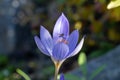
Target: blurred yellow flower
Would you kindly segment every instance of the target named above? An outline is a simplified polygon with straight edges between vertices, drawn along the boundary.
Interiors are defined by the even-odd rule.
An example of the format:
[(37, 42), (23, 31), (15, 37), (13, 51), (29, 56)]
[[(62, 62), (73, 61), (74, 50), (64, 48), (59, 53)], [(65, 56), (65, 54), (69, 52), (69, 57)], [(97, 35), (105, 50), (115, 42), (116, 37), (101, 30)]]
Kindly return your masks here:
[(75, 23), (75, 29), (80, 30), (82, 27), (82, 22), (79, 21)]
[(120, 0), (114, 0), (112, 1), (108, 4), (107, 9), (110, 9), (115, 8), (120, 6)]

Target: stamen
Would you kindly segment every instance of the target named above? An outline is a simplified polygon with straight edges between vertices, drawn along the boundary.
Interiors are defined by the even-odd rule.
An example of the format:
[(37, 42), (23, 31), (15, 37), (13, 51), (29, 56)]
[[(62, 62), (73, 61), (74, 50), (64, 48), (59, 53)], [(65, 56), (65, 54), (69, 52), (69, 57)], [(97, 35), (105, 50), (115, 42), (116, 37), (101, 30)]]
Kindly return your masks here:
[(64, 39), (63, 38), (61, 42), (66, 43), (64, 44), (68, 44), (68, 41)]
[(68, 44), (68, 42), (65, 38), (63, 33), (61, 34), (59, 34), (59, 40), (58, 38), (57, 42), (62, 42), (66, 44)]
[(62, 38), (63, 39), (58, 39), (57, 43), (58, 42), (62, 42), (66, 44), (68, 44), (68, 41)]

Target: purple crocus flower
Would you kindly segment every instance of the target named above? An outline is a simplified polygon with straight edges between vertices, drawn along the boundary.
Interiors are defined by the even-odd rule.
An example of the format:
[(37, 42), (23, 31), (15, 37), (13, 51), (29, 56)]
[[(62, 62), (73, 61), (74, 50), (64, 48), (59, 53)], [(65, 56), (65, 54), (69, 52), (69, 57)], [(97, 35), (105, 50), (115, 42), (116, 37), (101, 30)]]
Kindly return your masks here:
[[(46, 55), (50, 56), (53, 60), (58, 62), (66, 60), (66, 59), (75, 55), (80, 51), (83, 45), (84, 40), (84, 36), (82, 39), (79, 43), (78, 42), (79, 34), (78, 30), (74, 30), (69, 36), (69, 24), (68, 20), (64, 14), (62, 13), (61, 15), (56, 22), (55, 27), (54, 25), (53, 36), (50, 35), (49, 31), (42, 26), (40, 28), (40, 37), (36, 36), (34, 38), (38, 48), (40, 49), (40, 51)], [(78, 43), (78, 46), (77, 44)]]
[(64, 74), (62, 74), (64, 73), (60, 74), (60, 80), (66, 80), (64, 78)]

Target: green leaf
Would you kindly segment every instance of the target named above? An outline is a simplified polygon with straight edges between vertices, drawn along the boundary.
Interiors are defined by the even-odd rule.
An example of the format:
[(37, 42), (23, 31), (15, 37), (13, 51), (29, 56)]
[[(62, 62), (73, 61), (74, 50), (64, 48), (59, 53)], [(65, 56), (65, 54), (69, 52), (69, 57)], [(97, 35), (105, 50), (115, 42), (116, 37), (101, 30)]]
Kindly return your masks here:
[(20, 69), (17, 69), (16, 72), (21, 75), (21, 76), (25, 78), (25, 80), (31, 80), (29, 76), (24, 72)]
[(94, 71), (90, 77), (89, 80), (93, 80), (101, 71), (103, 71), (106, 65), (102, 65), (104, 66), (101, 66)]
[(46, 67), (42, 69), (42, 74), (45, 75), (49, 75), (53, 74), (54, 70), (54, 66), (52, 65), (47, 67)]
[(87, 63), (86, 65), (87, 61), (86, 54), (83, 52), (81, 52), (78, 58), (78, 63), (83, 74), (85, 77), (87, 74)]
[(96, 58), (104, 54), (106, 52), (103, 50), (96, 50), (92, 52), (91, 53), (89, 56), (90, 59)]
[(107, 9), (110, 9), (115, 8), (120, 6), (120, 0), (114, 0), (112, 1), (107, 5)]
[(65, 80), (81, 80), (81, 78), (76, 76), (69, 73), (67, 74), (65, 74)]
[(81, 65), (88, 63), (87, 62), (86, 54), (83, 52), (81, 52), (78, 58), (78, 64)]

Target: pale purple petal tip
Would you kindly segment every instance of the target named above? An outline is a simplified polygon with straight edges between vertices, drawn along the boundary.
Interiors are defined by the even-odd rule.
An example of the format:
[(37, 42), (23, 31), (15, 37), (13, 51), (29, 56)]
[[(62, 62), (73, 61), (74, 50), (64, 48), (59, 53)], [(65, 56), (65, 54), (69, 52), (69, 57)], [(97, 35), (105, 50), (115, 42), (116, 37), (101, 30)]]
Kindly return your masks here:
[(40, 35), (41, 41), (42, 43), (51, 55), (52, 55), (53, 42), (52, 38), (50, 34), (47, 29), (46, 29), (42, 26), (41, 25), (40, 31)]
[(50, 55), (44, 46), (41, 42), (41, 41), (36, 35), (34, 38), (36, 44), (40, 51), (46, 55), (50, 56)]
[(54, 46), (53, 50), (52, 54), (53, 52), (53, 56), (51, 56), (55, 59), (53, 60), (60, 61), (66, 59), (66, 55), (68, 54), (69, 50), (68, 46), (66, 44), (62, 43), (58, 43)]
[(54, 25), (53, 36), (54, 40), (57, 40), (59, 38), (60, 34), (63, 34), (66, 39), (69, 35), (69, 24), (68, 20), (64, 14), (62, 13), (61, 15), (56, 22), (55, 27)]

